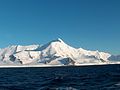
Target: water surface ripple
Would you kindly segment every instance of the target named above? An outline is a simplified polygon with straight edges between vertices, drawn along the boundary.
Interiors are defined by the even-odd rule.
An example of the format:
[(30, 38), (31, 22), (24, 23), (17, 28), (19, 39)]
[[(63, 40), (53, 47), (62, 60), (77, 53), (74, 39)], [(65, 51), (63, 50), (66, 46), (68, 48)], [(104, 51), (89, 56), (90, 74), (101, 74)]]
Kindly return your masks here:
[(99, 66), (82, 66), (76, 67), (72, 66), (66, 67), (48, 67), (40, 68), (42, 67), (30, 68), (0, 68), (0, 90), (120, 90), (120, 65), (101, 65)]

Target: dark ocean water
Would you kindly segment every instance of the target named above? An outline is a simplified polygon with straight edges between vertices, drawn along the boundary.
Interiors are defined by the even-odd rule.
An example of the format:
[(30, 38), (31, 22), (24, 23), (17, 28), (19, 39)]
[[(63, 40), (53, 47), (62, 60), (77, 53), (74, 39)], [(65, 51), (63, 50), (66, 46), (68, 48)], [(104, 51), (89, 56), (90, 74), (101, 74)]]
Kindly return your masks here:
[(35, 67), (37, 68), (0, 68), (0, 90), (120, 90), (120, 65), (102, 65), (100, 66), (86, 66), (76, 67), (72, 66), (66, 67), (47, 67), (41, 68)]

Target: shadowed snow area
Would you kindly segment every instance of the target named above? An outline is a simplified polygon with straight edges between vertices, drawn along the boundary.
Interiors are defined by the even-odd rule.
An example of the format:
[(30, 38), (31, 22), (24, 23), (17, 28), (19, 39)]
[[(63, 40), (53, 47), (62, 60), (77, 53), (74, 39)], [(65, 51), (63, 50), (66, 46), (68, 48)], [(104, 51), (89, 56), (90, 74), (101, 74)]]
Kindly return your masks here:
[(108, 53), (96, 51), (91, 51), (80, 48), (77, 49), (70, 46), (65, 43), (64, 42), (64, 41), (59, 38), (57, 39), (52, 41), (46, 44), (41, 46), (42, 45), (33, 45), (25, 46), (17, 45), (11, 46), (1, 49), (0, 50), (0, 64), (3, 65), (42, 65), (40, 66), (49, 65), (73, 65), (90, 64), (96, 64), (107, 63), (105, 64), (111, 63), (115, 63), (114, 59), (115, 60), (118, 61), (116, 62), (120, 61), (120, 56), (115, 56)]

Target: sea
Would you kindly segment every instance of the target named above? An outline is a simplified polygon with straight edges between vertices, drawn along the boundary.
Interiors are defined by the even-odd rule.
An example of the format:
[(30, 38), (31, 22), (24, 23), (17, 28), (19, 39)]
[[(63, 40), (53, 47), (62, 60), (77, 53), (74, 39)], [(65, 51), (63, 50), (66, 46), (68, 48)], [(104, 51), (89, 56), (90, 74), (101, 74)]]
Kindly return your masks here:
[(99, 65), (81, 66), (75, 66), (51, 67), (24, 67), (4, 68), (0, 68), (0, 90), (120, 90), (120, 64), (112, 64), (110, 65)]

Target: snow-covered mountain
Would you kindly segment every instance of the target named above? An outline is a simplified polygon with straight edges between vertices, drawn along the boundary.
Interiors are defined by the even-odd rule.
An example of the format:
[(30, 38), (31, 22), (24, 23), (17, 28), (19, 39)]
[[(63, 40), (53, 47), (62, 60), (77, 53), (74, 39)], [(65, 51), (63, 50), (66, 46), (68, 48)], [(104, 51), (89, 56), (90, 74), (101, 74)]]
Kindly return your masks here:
[(0, 49), (0, 64), (3, 65), (9, 64), (14, 65), (21, 65), (25, 64), (30, 65), (78, 65), (82, 64), (97, 63), (97, 64), (102, 63), (108, 63), (110, 58), (110, 60), (112, 60), (116, 59), (116, 57), (108, 53), (101, 52), (97, 51), (91, 51), (80, 48), (77, 49), (70, 46), (63, 42), (63, 40), (62, 40), (58, 38), (58, 39), (52, 41), (46, 44), (41, 46), (42, 45), (36, 45), (22, 46), (18, 45), (10, 46), (6, 48), (2, 49)]

